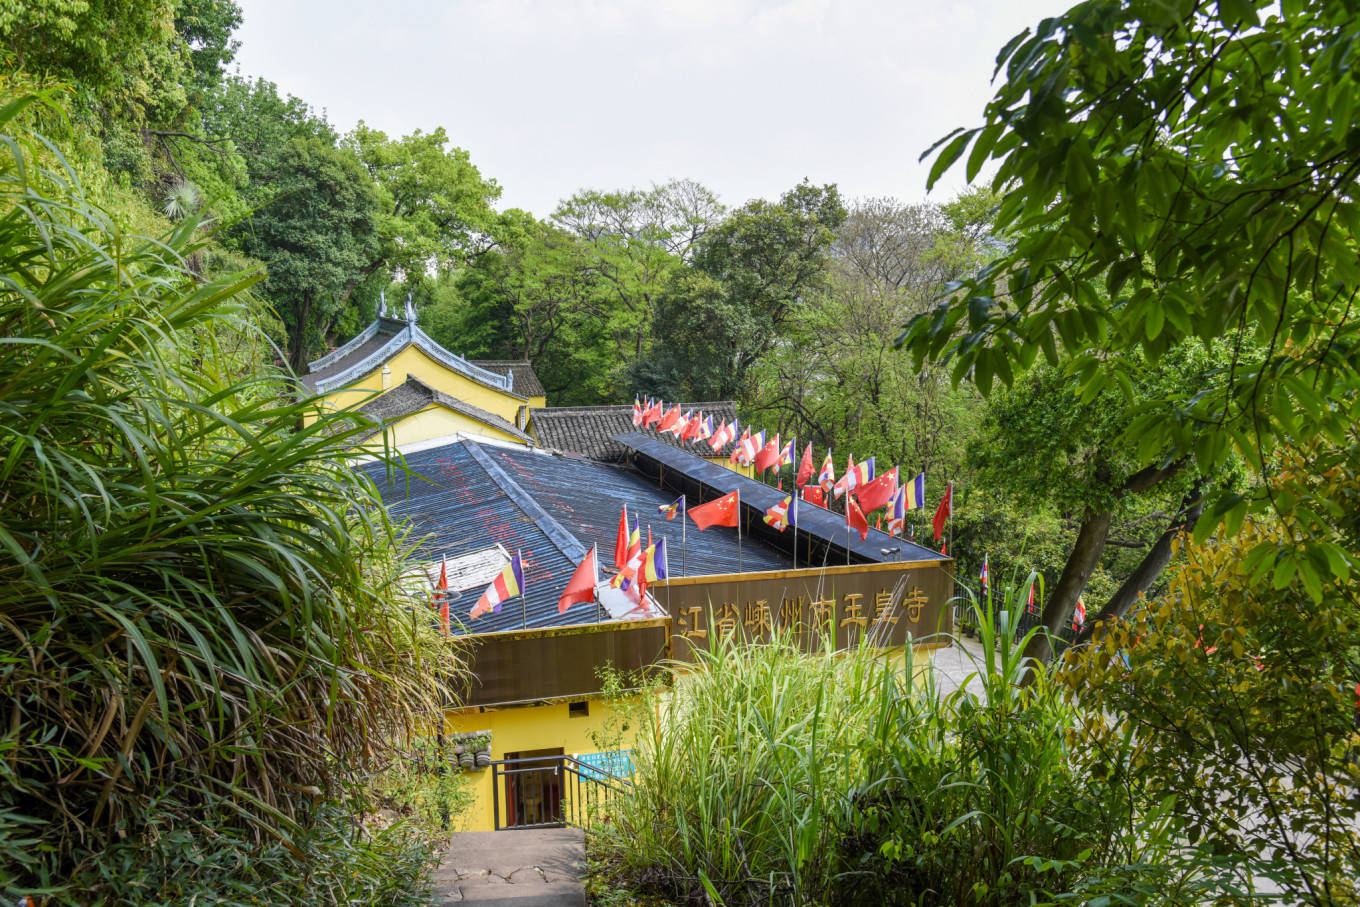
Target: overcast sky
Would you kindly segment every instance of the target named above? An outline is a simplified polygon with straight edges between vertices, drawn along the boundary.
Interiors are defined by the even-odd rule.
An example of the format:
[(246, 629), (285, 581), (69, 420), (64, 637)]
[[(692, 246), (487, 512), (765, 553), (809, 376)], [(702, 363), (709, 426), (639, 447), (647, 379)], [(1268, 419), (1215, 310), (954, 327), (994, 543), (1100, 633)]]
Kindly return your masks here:
[[(321, 109), (342, 132), (362, 120), (393, 135), (440, 126), (503, 191), (500, 207), (520, 207), (546, 217), (559, 200), (582, 188), (627, 189), (687, 176), (708, 186), (733, 207), (755, 197), (774, 198), (805, 177), (816, 183), (836, 182), (848, 198), (889, 195), (909, 202), (924, 199), (927, 168), (916, 160), (933, 142), (956, 126), (976, 124), (989, 97), (995, 53), (1012, 35), (1071, 4), (1066, 0), (449, 0), (369, 0), (238, 0), (245, 13), (237, 62), (244, 75), (264, 77)], [(931, 194), (943, 201), (962, 186), (958, 175)]]

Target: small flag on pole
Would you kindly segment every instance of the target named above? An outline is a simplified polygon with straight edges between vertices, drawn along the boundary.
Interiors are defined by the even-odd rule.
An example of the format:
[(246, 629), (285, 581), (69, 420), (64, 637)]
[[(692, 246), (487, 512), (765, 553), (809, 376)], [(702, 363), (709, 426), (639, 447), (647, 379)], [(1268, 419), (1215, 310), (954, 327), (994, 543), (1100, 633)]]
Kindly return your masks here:
[(441, 635), (450, 635), (450, 611), (447, 574), (447, 561), (445, 556), (441, 561), (441, 569), (439, 578), (436, 584), (435, 603), (438, 606)]
[(831, 450), (828, 450), (818, 477), (818, 484), (824, 492), (831, 492), (836, 482), (835, 471)]
[(632, 422), (635, 427), (641, 426), (643, 421), (643, 408), (641, 402), (635, 397), (633, 405)]
[(925, 509), (925, 475), (922, 471), (909, 483), (905, 486), (907, 493), (904, 507), (909, 510)]
[(846, 501), (846, 516), (847, 526), (856, 530), (860, 535), (862, 541), (866, 540), (869, 529), (867, 521), (864, 514), (852, 496), (847, 496)]
[(952, 514), (952, 481), (948, 486), (946, 492), (938, 506), (932, 522), (934, 534), (933, 540), (937, 541), (941, 538), (946, 522)]
[(504, 602), (511, 598), (522, 594), (524, 586), (521, 557), (518, 550), (509, 563), (503, 569), (500, 574), (487, 588), (469, 613), (470, 619), (475, 619), (489, 612), (499, 613)]
[(621, 569), (627, 561), (629, 534), (626, 505), (622, 509), (616, 539), (614, 558), (614, 566)]
[(643, 581), (648, 584), (667, 579), (668, 575), (668, 566), (666, 550), (666, 541), (664, 536), (654, 544), (649, 546), (644, 557), (641, 576)]
[(907, 486), (901, 486), (888, 504), (889, 518), (889, 534), (895, 537), (901, 534), (905, 524), (905, 504), (907, 493)]
[(762, 520), (782, 533), (789, 525), (796, 525), (797, 517), (797, 498), (793, 496), (787, 496), (766, 510)]
[(679, 510), (683, 508), (685, 501), (683, 494), (670, 504), (658, 505), (659, 512), (665, 516), (666, 521), (671, 521)]
[(847, 468), (843, 476), (834, 483), (833, 490), (834, 496), (838, 498), (848, 491), (852, 491), (855, 487), (856, 477), (856, 470), (852, 453), (848, 458)]
[(795, 480), (795, 485), (800, 489), (804, 488), (812, 478), (814, 473), (815, 467), (812, 455), (812, 446), (810, 442), (806, 448), (801, 459)]
[(739, 520), (739, 490), (735, 490), (723, 496), (696, 507), (687, 509), (688, 515), (696, 524), (701, 531), (714, 525), (732, 527), (737, 527)]
[(593, 547), (583, 560), (577, 567), (558, 602), (559, 613), (565, 613), (571, 605), (581, 603), (594, 603), (599, 582), (597, 547)]

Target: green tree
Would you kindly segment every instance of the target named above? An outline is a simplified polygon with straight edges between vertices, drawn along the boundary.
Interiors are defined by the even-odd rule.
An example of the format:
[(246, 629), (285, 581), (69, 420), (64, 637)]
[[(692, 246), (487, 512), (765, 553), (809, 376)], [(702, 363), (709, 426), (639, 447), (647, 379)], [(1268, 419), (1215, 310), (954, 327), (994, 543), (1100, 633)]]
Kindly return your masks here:
[(501, 193), (494, 181), (484, 180), (465, 150), (449, 146), (449, 140), (442, 126), (427, 134), (419, 130), (396, 140), (361, 123), (340, 142), (362, 162), (376, 188), (380, 209), (377, 221), (378, 243), (375, 253), (353, 276), (345, 297), (370, 274), (383, 270), (412, 286), (421, 283), (429, 273), (451, 271), (481, 249), (494, 215), (490, 205)]
[[(1133, 744), (1131, 760), (1107, 763), (1151, 803), (1165, 803), (1174, 813), (1183, 840), (1177, 857), (1214, 882), (1222, 896), (1268, 879), (1288, 903), (1326, 905), (1355, 903), (1360, 875), (1360, 812), (1356, 682), (1360, 674), (1360, 616), (1348, 583), (1328, 578), (1321, 606), (1304, 587), (1272, 582), (1278, 557), (1295, 551), (1296, 539), (1275, 520), (1249, 517), (1235, 538), (1188, 546), (1167, 590), (1131, 619), (1107, 624), (1095, 642), (1075, 652), (1060, 674), (1067, 686), (1113, 720), (1087, 723), (1079, 748), (1105, 753)], [(1282, 464), (1292, 480), (1331, 501), (1354, 499), (1360, 488), (1355, 468), (1337, 468), (1322, 476), (1311, 472), (1309, 451)], [(1349, 552), (1360, 546), (1360, 525), (1353, 510), (1329, 521), (1330, 541)]]
[(708, 189), (692, 181), (673, 181), (649, 190), (604, 191), (584, 190), (561, 202), (552, 215), (552, 221), (578, 238), (589, 254), (582, 264), (591, 270), (599, 290), (600, 325), (612, 339), (623, 368), (638, 365), (649, 352), (656, 329), (657, 309), (670, 281), (723, 212), (722, 206)]
[(350, 153), (330, 146), (319, 139), (294, 138), (277, 156), (268, 188), (271, 197), (239, 228), (244, 251), (266, 263), (270, 272), (264, 288), (283, 321), (288, 363), (295, 373), (302, 374), (311, 354), (320, 349), (333, 322), (339, 316), (354, 278), (376, 256), (379, 244), (376, 231), (380, 208), (373, 185), (361, 165)]
[[(1077, 601), (1102, 563), (1115, 566), (1106, 555), (1111, 543), (1117, 552), (1138, 552), (1139, 559), (1118, 558), (1104, 601), (1089, 601), (1089, 622), (1124, 615), (1154, 583), (1170, 561), (1172, 541), (1180, 531), (1194, 527), (1214, 483), (1232, 485), (1232, 463), (1210, 477), (1195, 473), (1193, 460), (1163, 449), (1154, 466), (1144, 466), (1126, 436), (1147, 405), (1189, 386), (1211, 394), (1232, 357), (1226, 344), (1189, 341), (1150, 364), (1134, 352), (1126, 353), (1120, 366), (1135, 376), (1128, 388), (1109, 388), (1090, 400), (1082, 399), (1078, 383), (1061, 370), (1038, 365), (1016, 381), (1012, 388), (992, 394), (981, 435), (971, 449), (981, 483), (1022, 506), (1048, 509), (1064, 516), (1070, 530), (1064, 562), (1044, 606), (1045, 619), (1054, 618), (1053, 633), (1069, 625)], [(1030, 654), (1047, 655), (1045, 638), (1038, 636)]]
[[(815, 186), (805, 182), (785, 193), (777, 203), (756, 199), (734, 212), (700, 239), (692, 253), (693, 269), (709, 280), (681, 279), (668, 289), (663, 313), (658, 314), (656, 360), (638, 376), (664, 380), (685, 396), (702, 399), (726, 398), (747, 387), (748, 372), (763, 354), (781, 342), (784, 328), (802, 302), (825, 287), (831, 245), (846, 213), (835, 185)], [(688, 303), (705, 311), (705, 327), (694, 335), (695, 319), (686, 317), (686, 293), (695, 293)], [(654, 392), (661, 389), (641, 382), (643, 391)], [(721, 299), (713, 294), (714, 284), (721, 286)]]
[[(1360, 204), (1353, 197), (1360, 147), (1352, 116), (1360, 73), (1346, 63), (1360, 31), (1355, 2), (1177, 2), (1090, 0), (1013, 38), (997, 58), (1006, 79), (987, 108), (985, 125), (945, 137), (932, 169), (931, 181), (964, 157), (970, 180), (991, 160), (999, 161), (993, 185), (1003, 193), (996, 225), (1010, 243), (995, 261), (961, 284), (935, 311), (912, 320), (902, 339), (918, 359), (950, 360), (955, 381), (969, 378), (987, 395), (997, 379), (1008, 384), (1040, 354), (1078, 380), (1081, 400), (1134, 383), (1140, 362), (1154, 363), (1192, 338), (1224, 338), (1231, 346), (1227, 370), (1208, 393), (1198, 386), (1169, 387), (1127, 424), (1124, 437), (1134, 470), (1157, 470), (1178, 461), (1196, 475), (1215, 476), (1234, 455), (1244, 457), (1257, 475), (1272, 476), (1274, 459), (1304, 436), (1320, 435), (1332, 440), (1311, 465), (1318, 473), (1357, 457), (1352, 429), (1360, 402), (1360, 341), (1352, 303), (1360, 288)], [(1278, 583), (1298, 583), (1320, 602), (1324, 578), (1349, 569), (1321, 527), (1320, 515), (1332, 506), (1305, 489), (1265, 483), (1251, 496), (1220, 487), (1199, 530), (1206, 534), (1224, 518), (1230, 535), (1249, 511), (1272, 507), (1302, 539), (1298, 551), (1279, 551)], [(1045, 613), (1050, 628), (1066, 616)]]
[[(612, 310), (612, 293), (601, 288), (592, 250), (573, 234), (516, 209), (506, 212), (495, 229), (496, 247), (477, 258), (459, 277), (458, 287), (464, 306), (461, 324), (494, 331), (497, 337), (496, 355), (531, 360), (553, 399), (564, 404), (586, 404), (614, 400), (618, 394), (618, 357), (606, 325)], [(450, 336), (456, 349), (466, 345), (461, 338)]]

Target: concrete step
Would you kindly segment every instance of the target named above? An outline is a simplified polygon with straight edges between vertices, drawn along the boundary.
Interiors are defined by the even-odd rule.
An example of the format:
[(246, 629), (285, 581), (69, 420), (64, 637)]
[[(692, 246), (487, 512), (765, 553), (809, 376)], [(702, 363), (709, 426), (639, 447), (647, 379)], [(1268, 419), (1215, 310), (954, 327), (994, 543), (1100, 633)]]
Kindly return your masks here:
[(452, 835), (449, 847), (433, 875), (433, 905), (489, 905), (525, 907), (584, 907), (586, 900), (580, 878), (584, 863), (584, 833), (579, 829), (531, 829), (493, 832), (460, 832)]

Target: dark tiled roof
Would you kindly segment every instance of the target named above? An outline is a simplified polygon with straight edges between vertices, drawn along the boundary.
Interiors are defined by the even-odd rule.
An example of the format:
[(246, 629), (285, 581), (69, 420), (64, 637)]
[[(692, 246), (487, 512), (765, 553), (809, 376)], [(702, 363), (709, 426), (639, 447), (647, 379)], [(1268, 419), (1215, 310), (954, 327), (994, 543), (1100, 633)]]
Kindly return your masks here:
[[(530, 428), (541, 446), (601, 460), (614, 461), (623, 459), (627, 449), (612, 439), (618, 434), (643, 431), (632, 424), (632, 404), (618, 406), (547, 407), (530, 409)], [(713, 416), (715, 428), (721, 419), (729, 421), (737, 418), (735, 402), (730, 401), (679, 403), (682, 415), (692, 410)], [(642, 433), (663, 443), (702, 457), (716, 456), (706, 442), (689, 441), (682, 444), (669, 432), (659, 433), (651, 428)], [(729, 444), (720, 453), (732, 451)]]
[(359, 407), (361, 412), (384, 426), (419, 411), (432, 404), (436, 404), (474, 419), (526, 443), (532, 443), (533, 439), (510, 422), (495, 414), (479, 408), (432, 388), (412, 375), (408, 375), (404, 383)]
[[(631, 451), (634, 466), (656, 484), (663, 482), (673, 495), (683, 490), (691, 507), (740, 488), (739, 499), (748, 512), (761, 513), (790, 494), (716, 464), (705, 461), (657, 441), (652, 433), (642, 434), (634, 431), (615, 437), (616, 441)], [(843, 564), (847, 545), (852, 556), (863, 562), (916, 561), (944, 561), (950, 559), (934, 550), (871, 528), (863, 541), (858, 533), (847, 531), (844, 515), (800, 500), (798, 507), (798, 528), (800, 536), (811, 536), (821, 541), (820, 559)], [(778, 534), (757, 519), (750, 523), (752, 536), (763, 537), (771, 544), (791, 544), (791, 533)]]
[[(620, 510), (625, 503), (655, 537), (666, 537), (673, 575), (679, 575), (682, 556), (689, 575), (735, 572), (737, 563), (736, 531), (717, 527), (699, 533), (690, 523), (682, 546), (681, 517), (667, 523), (657, 509), (675, 498), (627, 468), (528, 450), (463, 441), (406, 455), (406, 463), (415, 475), (388, 477), (385, 465), (373, 462), (362, 467), (376, 484), (392, 517), (411, 521), (414, 539), (424, 538), (415, 556), (424, 561), (468, 553), (499, 543), (511, 552), (519, 550), (524, 558), (526, 596), (506, 603), (500, 613), (481, 617), (469, 628), (478, 633), (517, 629), (527, 620), (528, 627), (564, 626), (594, 620), (595, 612), (578, 606), (559, 616), (556, 603), (577, 565), (591, 544), (599, 544), (602, 567), (611, 563)], [(760, 540), (745, 540), (740, 559), (744, 570), (783, 569), (791, 565), (786, 555)], [(452, 612), (465, 618), (481, 591), (476, 589), (455, 600)]]
[[(306, 375), (300, 378), (301, 385), (313, 392), (329, 392), (352, 382), (413, 345), (435, 361), (473, 381), (521, 400), (528, 400), (525, 392), (504, 387), (509, 368), (496, 371), (479, 366), (442, 348), (413, 322), (380, 315), (374, 322), (345, 344), (310, 364)], [(535, 376), (532, 383), (540, 387)]]
[(631, 518), (635, 515), (641, 524), (644, 543), (649, 526), (654, 538), (665, 537), (673, 575), (681, 575), (682, 559), (685, 575), (721, 574), (742, 571), (790, 569), (791, 557), (759, 540), (743, 539), (741, 555), (738, 559), (736, 529), (716, 526), (699, 532), (691, 520), (683, 533), (681, 516), (667, 522), (658, 507), (674, 502), (677, 493), (661, 488), (627, 467), (569, 457), (551, 456), (519, 449), (485, 446), (484, 451), (567, 530), (587, 547), (598, 543), (603, 562), (611, 562), (621, 509), (626, 504)]
[(522, 396), (543, 396), (546, 392), (535, 372), (531, 363), (527, 360), (469, 360), (470, 363), (501, 375), (513, 374), (513, 391)]
[(391, 340), (394, 335), (405, 326), (404, 323), (381, 317), (378, 321), (378, 330), (372, 337), (350, 350), (342, 357), (319, 368), (310, 369), (300, 380), (307, 388), (314, 389), (323, 381), (346, 371), (378, 351)]

